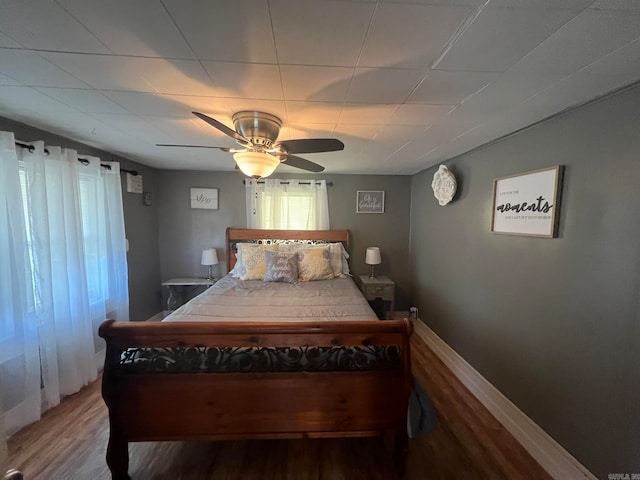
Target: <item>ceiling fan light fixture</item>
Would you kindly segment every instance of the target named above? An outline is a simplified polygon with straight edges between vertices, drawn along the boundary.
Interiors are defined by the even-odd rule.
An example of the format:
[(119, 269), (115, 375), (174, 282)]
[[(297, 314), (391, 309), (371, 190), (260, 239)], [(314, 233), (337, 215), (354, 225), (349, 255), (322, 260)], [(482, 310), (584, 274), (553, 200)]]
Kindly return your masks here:
[(250, 177), (259, 178), (267, 177), (272, 174), (280, 163), (280, 159), (277, 157), (266, 153), (247, 151), (243, 152), (234, 153), (233, 157), (240, 170), (246, 175)]

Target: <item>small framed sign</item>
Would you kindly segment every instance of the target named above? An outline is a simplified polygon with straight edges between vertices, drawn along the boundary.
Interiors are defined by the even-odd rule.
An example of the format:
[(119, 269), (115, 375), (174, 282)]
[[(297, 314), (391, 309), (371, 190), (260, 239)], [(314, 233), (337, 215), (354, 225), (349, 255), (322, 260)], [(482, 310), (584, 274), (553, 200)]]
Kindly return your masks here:
[(218, 210), (218, 189), (200, 188), (191, 188), (190, 191), (191, 208), (196, 209), (211, 209)]
[(494, 180), (493, 197), (493, 210), (491, 228), (492, 233), (553, 238), (557, 236), (557, 231), (559, 215), (560, 188), (563, 171), (561, 165), (548, 168), (524, 173)]
[(356, 213), (384, 213), (385, 193), (384, 191), (357, 191), (357, 198)]

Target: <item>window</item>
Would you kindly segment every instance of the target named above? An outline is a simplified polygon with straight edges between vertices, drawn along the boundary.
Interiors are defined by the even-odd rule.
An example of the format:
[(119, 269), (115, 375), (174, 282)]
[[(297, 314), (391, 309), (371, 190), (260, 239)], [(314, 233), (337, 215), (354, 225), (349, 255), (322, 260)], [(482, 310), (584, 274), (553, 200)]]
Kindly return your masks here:
[(313, 180), (288, 180), (269, 179), (265, 180), (246, 180), (247, 208), (247, 228), (274, 229), (321, 230), (329, 229), (328, 200), (326, 182)]

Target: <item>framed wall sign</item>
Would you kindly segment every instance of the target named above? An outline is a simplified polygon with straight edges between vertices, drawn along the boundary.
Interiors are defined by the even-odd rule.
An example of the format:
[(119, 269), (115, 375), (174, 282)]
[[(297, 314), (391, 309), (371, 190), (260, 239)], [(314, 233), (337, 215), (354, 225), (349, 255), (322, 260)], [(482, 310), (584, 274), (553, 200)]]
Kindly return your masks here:
[(384, 213), (384, 191), (357, 191), (357, 198), (356, 213)]
[(562, 166), (556, 166), (524, 173), (494, 180), (493, 197), (493, 211), (491, 229), (492, 233), (553, 238), (557, 236), (557, 230), (559, 215), (560, 188), (562, 177)]
[(200, 188), (191, 188), (190, 191), (191, 208), (202, 209), (211, 209), (218, 210), (218, 189)]

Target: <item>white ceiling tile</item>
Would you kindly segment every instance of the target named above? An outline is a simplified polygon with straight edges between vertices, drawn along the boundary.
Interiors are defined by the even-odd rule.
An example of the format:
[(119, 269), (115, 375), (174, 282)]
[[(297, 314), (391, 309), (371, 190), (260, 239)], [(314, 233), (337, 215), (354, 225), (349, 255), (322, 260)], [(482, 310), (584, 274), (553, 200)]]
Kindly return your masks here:
[(497, 78), (498, 74), (485, 72), (451, 71), (443, 71), (437, 70), (429, 73), (426, 78), (411, 96), (407, 102), (412, 103), (445, 104), (456, 104), (485, 87), (492, 81)]
[[(283, 119), (280, 138), (338, 138), (346, 144), (343, 152), (309, 155), (309, 159), (326, 167), (329, 173), (410, 174), (578, 104), (640, 79), (640, 7), (630, 0), (596, 0), (589, 9), (590, 0), (416, 0), (371, 1), (301, 0), (240, 0), (233, 2), (212, 2), (204, 0), (148, 0), (108, 2), (72, 0), (19, 2), (6, 0), (0, 21), (14, 30), (0, 32), (0, 115), (160, 168), (234, 171), (232, 155), (212, 149), (155, 147), (156, 143), (234, 146), (232, 139), (191, 113), (198, 110), (232, 128), (232, 113), (242, 110), (265, 111)], [(497, 73), (529, 48), (568, 15), (587, 9), (550, 35), (508, 71)], [(460, 38), (434, 72), (427, 67), (458, 34)], [(38, 6), (43, 14), (33, 23), (39, 31), (19, 29)], [(20, 39), (46, 51), (25, 50)], [(469, 25), (477, 8), (485, 8)], [(282, 165), (282, 170), (301, 171)], [(70, 52), (51, 51), (63, 47)]]
[(127, 143), (132, 137), (125, 132), (120, 131), (98, 120), (90, 115), (77, 112), (67, 112), (65, 113), (57, 113), (54, 118), (48, 118), (46, 131), (47, 130), (97, 148), (104, 148), (109, 146), (112, 140)]
[(108, 49), (57, 3), (49, 0), (2, 0), (2, 15), (0, 15), (0, 30), (26, 48), (37, 49), (94, 53), (110, 53)]
[(214, 89), (210, 79), (200, 63), (196, 61), (182, 60), (146, 59), (132, 59), (126, 63), (127, 70), (141, 77), (159, 93), (194, 95), (212, 95), (219, 93)]
[(286, 128), (281, 129), (278, 139), (281, 140), (287, 139), (308, 138), (340, 138), (334, 135), (334, 124), (320, 124), (304, 123), (300, 124), (294, 123), (289, 123)]
[(409, 159), (418, 159), (425, 155), (432, 150), (443, 141), (443, 139), (433, 134), (431, 129), (429, 129), (424, 132), (416, 136), (401, 149), (396, 151), (389, 157), (397, 159), (402, 158), (403, 162)]
[[(181, 96), (167, 96), (160, 94), (141, 92), (105, 91), (102, 93), (131, 114), (142, 115), (155, 115), (178, 116), (186, 117), (191, 115), (191, 109), (187, 106), (180, 102)], [(114, 112), (105, 112), (109, 114)]]
[(379, 67), (402, 67), (426, 69), (437, 56), (471, 11), (470, 7), (462, 7), (404, 4), (379, 4), (376, 10), (359, 63), (360, 66)]
[(157, 140), (162, 138), (163, 133), (140, 117), (135, 115), (113, 114), (101, 114), (95, 113), (89, 115), (93, 118), (115, 129), (124, 133), (129, 133), (139, 140), (150, 144), (163, 143)]
[(485, 122), (490, 121), (493, 117), (500, 113), (487, 114), (481, 109), (465, 109), (463, 105), (449, 115), (442, 117), (433, 123), (431, 127), (428, 131), (428, 135), (440, 135), (448, 140), (455, 138)]
[(374, 7), (374, 5), (367, 3), (345, 2), (327, 0), (271, 0), (270, 4), (276, 47), (279, 61), (284, 64), (293, 64), (335, 66), (355, 66)]
[(545, 10), (502, 8), (485, 8), (456, 42), (437, 65), (437, 69), (452, 70), (505, 71), (566, 23), (579, 14), (581, 10)]
[(296, 100), (330, 102), (342, 102), (346, 96), (354, 69), (350, 67), (329, 67), (315, 66), (281, 65), (280, 69), (285, 100)]
[(97, 91), (93, 90), (68, 89), (54, 88), (47, 88), (41, 87), (36, 89), (44, 94), (57, 100), (83, 113), (126, 113), (125, 109)]
[(352, 124), (379, 125), (384, 125), (389, 124), (394, 113), (399, 105), (383, 104), (345, 104), (340, 114), (339, 123)]
[(485, 0), (381, 0), (384, 4), (385, 2), (394, 3), (413, 3), (434, 5), (451, 6), (457, 6), (478, 7), (487, 1)]
[(525, 8), (529, 9), (581, 9), (588, 8), (592, 4), (594, 0), (492, 0), (488, 7), (495, 7)]
[(111, 0), (107, 2), (100, 0), (57, 0), (72, 16), (78, 20), (115, 54), (160, 57), (185, 58), (194, 58), (193, 53), (159, 0)]
[(381, 127), (373, 138), (373, 146), (383, 154), (387, 156), (392, 154), (406, 144), (410, 142), (416, 137), (423, 134), (426, 128), (422, 126), (390, 125), (386, 125)]
[(74, 109), (54, 99), (39, 92), (33, 88), (24, 86), (0, 86), (0, 104), (8, 108), (17, 109), (23, 108), (43, 113), (61, 113), (65, 112), (74, 113), (78, 113)]
[(618, 10), (623, 10), (633, 12), (640, 12), (640, 3), (636, 0), (596, 0), (591, 6), (592, 9), (605, 10), (603, 9)]
[(548, 115), (580, 104), (603, 95), (618, 88), (628, 84), (636, 79), (636, 75), (600, 75), (578, 72), (548, 89), (528, 99), (523, 105), (528, 111), (540, 112), (539, 119), (545, 118), (541, 115)]
[(512, 68), (519, 71), (526, 71), (560, 73), (572, 73), (615, 50), (640, 37), (640, 15), (620, 11), (587, 9), (567, 24), (520, 61)]
[[(265, 112), (276, 116), (280, 118), (285, 125), (289, 120), (287, 116), (287, 109), (283, 100), (271, 100), (253, 99), (237, 98), (229, 101), (229, 105), (231, 106), (231, 114), (241, 111), (247, 110)], [(229, 119), (228, 126), (232, 127), (233, 124)]]
[(514, 108), (521, 102), (533, 95), (552, 86), (567, 77), (567, 74), (554, 74), (531, 72), (520, 72), (510, 71), (502, 74), (489, 83), (487, 87), (465, 100), (464, 107), (485, 108), (487, 112), (503, 111), (507, 109)]
[(486, 122), (468, 131), (453, 140), (449, 143), (460, 149), (461, 152), (469, 151), (479, 146), (504, 136), (514, 131), (513, 125), (504, 124), (497, 119), (491, 122)]
[(396, 104), (404, 102), (424, 76), (424, 72), (419, 70), (381, 68), (356, 68), (346, 100), (349, 103), (392, 103)]
[(199, 95), (215, 95), (216, 92), (207, 74), (199, 62), (187, 60), (172, 60), (116, 56), (100, 56), (58, 53), (41, 53), (45, 58), (76, 77), (97, 89), (106, 90), (128, 90), (159, 93)]
[(393, 123), (397, 125), (419, 125), (425, 127), (430, 125), (439, 119), (446, 116), (456, 108), (455, 105), (437, 105), (415, 104), (403, 104), (394, 113), (392, 119)]
[(5, 33), (0, 32), (0, 48), (22, 48), (23, 46), (19, 43), (7, 35), (3, 34)]
[(271, 28), (269, 8), (266, 0), (235, 0), (231, 2), (212, 2), (208, 0), (163, 0), (164, 4), (198, 58), (208, 60), (248, 62), (277, 63)]
[(636, 74), (640, 79), (640, 39), (634, 41), (619, 49), (601, 58), (583, 69), (582, 72), (600, 74)]
[(340, 123), (336, 125), (335, 132), (336, 138), (340, 138), (345, 144), (350, 143), (345, 141), (345, 139), (357, 140), (361, 142), (368, 143), (376, 136), (381, 126), (370, 125), (352, 124)]
[(213, 97), (153, 94), (142, 92), (124, 92), (104, 91), (103, 94), (133, 114), (155, 116), (188, 117), (193, 117), (192, 111), (196, 111), (205, 112), (209, 115), (223, 115), (230, 118), (230, 112), (227, 100)]
[(202, 61), (202, 64), (216, 87), (217, 95), (225, 97), (240, 97), (273, 100), (283, 100), (282, 86), (278, 65)]
[(141, 118), (160, 133), (157, 143), (187, 144), (194, 145), (218, 146), (227, 147), (233, 147), (237, 145), (234, 140), (200, 119), (193, 116), (192, 117), (176, 118), (160, 117), (142, 116)]
[(19, 86), (24, 85), (23, 83), (7, 75), (3, 74), (0, 73), (0, 85), (8, 85)]
[(288, 116), (288, 123), (304, 123), (327, 124), (333, 125), (337, 123), (342, 106), (341, 104), (324, 102), (287, 101), (286, 105)]
[(146, 82), (143, 78), (137, 75), (137, 70), (131, 66), (132, 59), (128, 57), (83, 55), (66, 53), (41, 52), (40, 55), (53, 64), (81, 80), (86, 84), (98, 89), (111, 90), (123, 90), (154, 91), (153, 87)]
[(36, 53), (25, 50), (0, 49), (0, 73), (4, 74), (26, 85), (33, 86), (63, 87), (74, 88), (87, 88), (88, 85), (43, 58)]

